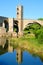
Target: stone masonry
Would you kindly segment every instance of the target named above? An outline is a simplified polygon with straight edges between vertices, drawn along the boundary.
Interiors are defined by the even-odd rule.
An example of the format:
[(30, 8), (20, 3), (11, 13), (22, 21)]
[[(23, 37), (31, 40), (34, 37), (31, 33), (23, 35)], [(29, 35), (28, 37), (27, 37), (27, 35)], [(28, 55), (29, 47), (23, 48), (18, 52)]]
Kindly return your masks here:
[[(31, 20), (27, 19), (24, 19), (23, 16), (23, 6), (19, 5), (18, 7), (17, 5), (16, 12), (16, 18), (9, 18), (1, 16), (0, 17), (0, 29), (2, 27), (6, 29), (8, 33), (10, 33), (14, 34), (14, 28), (18, 28), (18, 33), (16, 34), (21, 35), (23, 34), (24, 27), (25, 28), (28, 24), (33, 23), (37, 23), (43, 26), (43, 21), (37, 20), (33, 20), (29, 19)], [(16, 24), (16, 22), (17, 22), (17, 23)], [(0, 30), (0, 32), (1, 32), (1, 31)], [(16, 32), (17, 32), (17, 31), (16, 30)]]

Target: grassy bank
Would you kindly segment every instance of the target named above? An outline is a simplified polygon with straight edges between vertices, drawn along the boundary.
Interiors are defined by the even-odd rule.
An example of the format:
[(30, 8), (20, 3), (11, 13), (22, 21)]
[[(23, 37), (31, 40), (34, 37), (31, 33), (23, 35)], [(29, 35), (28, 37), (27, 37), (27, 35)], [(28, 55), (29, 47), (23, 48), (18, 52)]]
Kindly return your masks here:
[(38, 53), (43, 53), (43, 44), (38, 43), (37, 39), (35, 37), (29, 36), (28, 37), (24, 36), (20, 38), (10, 38), (10, 41), (12, 45), (18, 47), (26, 49), (30, 51), (30, 53), (32, 49), (32, 52), (36, 53), (40, 52)]
[(40, 44), (36, 38), (34, 37), (36, 36), (28, 35), (30, 36), (26, 35), (25, 36), (18, 38), (12, 38), (14, 37), (10, 38), (10, 42), (14, 49), (19, 48), (20, 48), (29, 52), (33, 55), (38, 56), (40, 57), (43, 62), (43, 44)]

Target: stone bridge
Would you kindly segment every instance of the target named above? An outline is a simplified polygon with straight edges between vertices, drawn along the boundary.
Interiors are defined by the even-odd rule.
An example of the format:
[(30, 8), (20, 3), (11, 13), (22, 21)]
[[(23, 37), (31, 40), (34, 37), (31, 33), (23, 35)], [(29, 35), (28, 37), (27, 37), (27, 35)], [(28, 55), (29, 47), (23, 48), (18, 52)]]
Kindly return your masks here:
[(42, 27), (43, 25), (43, 21), (39, 20), (32, 20), (24, 19), (23, 22), (23, 29), (27, 27), (27, 25), (31, 24), (32, 23), (37, 23), (41, 25)]
[[(14, 31), (15, 26), (16, 28), (17, 29), (19, 34), (21, 34), (23, 32), (24, 28), (28, 27), (26, 26), (32, 23), (37, 23), (41, 25), (42, 27), (43, 25), (43, 21), (38, 20), (34, 20), (24, 19), (21, 20), (20, 18), (20, 20), (16, 18), (3, 18), (3, 17), (0, 19), (1, 23), (0, 21), (0, 26), (2, 26), (4, 28), (6, 28), (6, 32), (13, 33)], [(2, 29), (3, 32), (4, 34), (4, 31)], [(1, 27), (0, 28), (3, 29)]]
[[(0, 16), (0, 27), (2, 27), (6, 29), (6, 32), (9, 32), (9, 35), (10, 33), (13, 34), (15, 31), (18, 35), (22, 35), (24, 28), (28, 25), (32, 23), (37, 23), (43, 26), (43, 21), (40, 21), (40, 20), (25, 19), (23, 18), (23, 6), (20, 5), (20, 6), (17, 6), (16, 14), (17, 15), (16, 18), (8, 18), (8, 17), (2, 17), (2, 16)], [(0, 30), (1, 30), (1, 29)], [(1, 32), (1, 31), (0, 31)]]

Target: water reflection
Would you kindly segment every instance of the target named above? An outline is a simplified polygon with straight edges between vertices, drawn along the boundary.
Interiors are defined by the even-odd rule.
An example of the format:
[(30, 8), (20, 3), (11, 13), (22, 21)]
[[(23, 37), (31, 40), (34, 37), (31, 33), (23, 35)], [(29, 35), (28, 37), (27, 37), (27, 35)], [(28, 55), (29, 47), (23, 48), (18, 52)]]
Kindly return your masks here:
[(22, 56), (23, 58), (23, 51), (19, 48), (17, 48), (16, 51), (16, 59), (19, 64), (22, 63), (23, 59)]
[(7, 52), (12, 52), (13, 51), (13, 47), (9, 45), (11, 44), (9, 43), (8, 39), (4, 38), (0, 38), (0, 52), (1, 50), (0, 54), (3, 54)]
[[(12, 45), (10, 39), (7, 39), (7, 38), (0, 38), (0, 55), (7, 53), (7, 52), (14, 52), (14, 50), (16, 50), (16, 60), (18, 62), (18, 64), (21, 64), (23, 62), (23, 53), (24, 53), (24, 49), (22, 49), (20, 47), (17, 47), (17, 45), (15, 45), (15, 43), (13, 43), (14, 45)], [(33, 57), (35, 57), (36, 58), (37, 56), (35, 54), (33, 54)], [(25, 56), (26, 53), (24, 54), (25, 57), (29, 57), (27, 55)], [(43, 59), (40, 57), (42, 62), (43, 61)], [(28, 54), (30, 53), (27, 50)], [(29, 58), (30, 58), (30, 57)], [(26, 59), (26, 58), (25, 59)], [(28, 61), (28, 60), (27, 60)]]
[[(0, 38), (0, 55), (1, 55), (8, 52), (13, 52), (14, 51), (14, 47), (10, 44), (10, 40), (5, 38)], [(20, 48), (16, 48), (16, 59), (19, 65), (22, 61), (22, 50)]]
[(1, 36), (0, 41), (0, 47), (4, 48), (6, 42), (6, 38), (2, 38)]

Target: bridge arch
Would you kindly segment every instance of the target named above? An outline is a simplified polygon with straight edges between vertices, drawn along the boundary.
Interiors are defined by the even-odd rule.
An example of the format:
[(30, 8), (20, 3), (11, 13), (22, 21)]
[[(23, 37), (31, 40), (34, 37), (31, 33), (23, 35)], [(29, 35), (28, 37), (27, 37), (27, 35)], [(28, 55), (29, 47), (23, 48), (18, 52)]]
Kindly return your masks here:
[(13, 31), (14, 31), (18, 34), (19, 31), (18, 22), (17, 20), (13, 20)]
[(8, 32), (9, 28), (9, 24), (7, 20), (4, 20), (4, 27), (6, 28), (6, 32)]
[(37, 22), (31, 22), (33, 23), (28, 23), (27, 26), (29, 25), (29, 26), (33, 24), (37, 24), (41, 26), (41, 24)]
[(35, 20), (26, 20), (25, 19), (24, 24), (23, 30), (28, 26), (32, 24), (40, 24), (38, 25), (43, 26), (43, 21)]
[(27, 31), (25, 30), (29, 31), (31, 29), (32, 31), (32, 29), (35, 30), (42, 28), (41, 27), (41, 25), (39, 23), (35, 22), (31, 23), (28, 23), (26, 27), (25, 27), (23, 31)]

